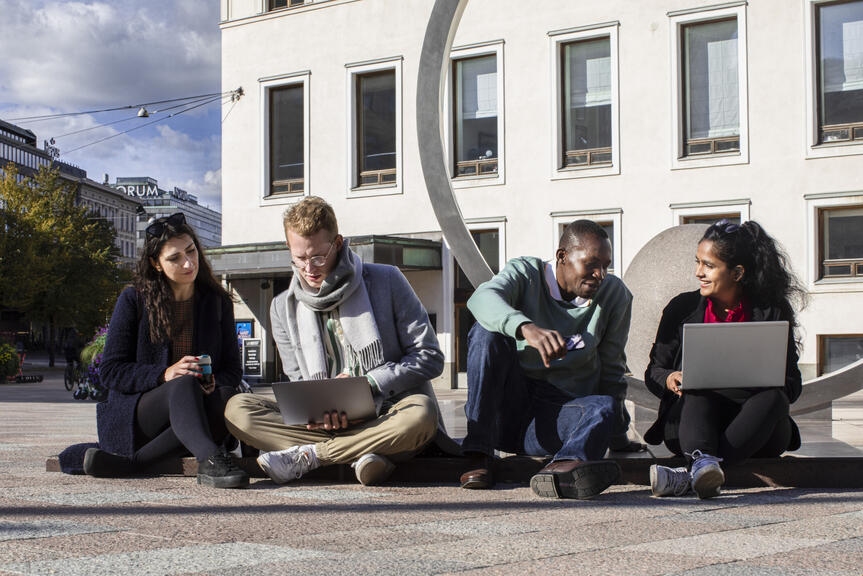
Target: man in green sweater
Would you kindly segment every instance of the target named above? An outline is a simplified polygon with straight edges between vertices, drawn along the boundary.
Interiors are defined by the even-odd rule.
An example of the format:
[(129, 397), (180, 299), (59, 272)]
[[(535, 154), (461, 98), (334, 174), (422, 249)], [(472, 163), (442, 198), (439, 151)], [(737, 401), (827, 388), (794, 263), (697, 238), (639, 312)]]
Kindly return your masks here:
[(626, 392), (626, 362), (624, 349), (630, 325), (632, 295), (619, 278), (607, 275), (612, 253), (607, 233), (594, 221), (578, 220), (568, 225), (562, 235), (553, 263), (530, 257), (513, 258), (500, 273), (480, 286), (467, 303), (477, 322), (470, 332), (468, 350), (467, 434), (462, 443), (463, 452), (471, 459), (471, 469), (460, 477), (462, 488), (488, 488), (493, 486), (493, 450), (536, 456), (553, 456), (552, 462), (531, 479), (532, 490), (540, 496), (584, 499), (598, 495), (617, 480), (621, 472), (615, 461), (602, 459), (613, 434), (625, 434), (628, 418), (622, 405)]

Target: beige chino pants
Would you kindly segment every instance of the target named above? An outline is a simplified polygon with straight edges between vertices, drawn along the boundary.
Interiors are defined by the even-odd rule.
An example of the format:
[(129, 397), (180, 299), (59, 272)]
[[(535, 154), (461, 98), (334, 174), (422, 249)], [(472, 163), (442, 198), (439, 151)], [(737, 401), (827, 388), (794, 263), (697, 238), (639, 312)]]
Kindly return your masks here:
[(374, 420), (339, 431), (309, 430), (303, 425), (286, 425), (281, 416), (277, 403), (264, 396), (246, 393), (233, 396), (225, 408), (225, 418), (228, 429), (238, 439), (255, 448), (265, 451), (283, 450), (294, 446), (313, 444), (321, 465), (352, 463), (365, 454), (372, 453), (381, 455), (410, 457), (434, 438), (437, 427), (437, 412), (434, 400), (423, 394), (414, 394), (400, 400), (385, 413)]

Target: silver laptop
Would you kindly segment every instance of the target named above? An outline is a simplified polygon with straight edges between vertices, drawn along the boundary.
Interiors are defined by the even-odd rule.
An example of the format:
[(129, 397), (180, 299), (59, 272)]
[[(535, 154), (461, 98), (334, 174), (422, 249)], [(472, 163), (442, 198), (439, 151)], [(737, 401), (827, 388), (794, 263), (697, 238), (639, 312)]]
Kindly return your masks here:
[(700, 324), (685, 324), (683, 328), (682, 389), (686, 390), (703, 389), (777, 387), (784, 386), (789, 324), (786, 320), (763, 322), (743, 322)]
[(284, 422), (289, 425), (302, 425), (312, 422), (321, 422), (324, 413), (336, 410), (345, 412), (349, 421), (362, 421), (372, 419), (377, 415), (368, 378), (362, 377), (335, 378), (319, 380), (305, 380), (273, 383), (272, 387)]

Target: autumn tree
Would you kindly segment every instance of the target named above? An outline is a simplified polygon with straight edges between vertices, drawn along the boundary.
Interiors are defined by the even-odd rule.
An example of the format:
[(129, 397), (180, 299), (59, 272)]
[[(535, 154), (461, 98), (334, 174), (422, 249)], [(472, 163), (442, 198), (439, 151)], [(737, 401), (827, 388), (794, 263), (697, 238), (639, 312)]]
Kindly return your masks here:
[(55, 343), (59, 327), (76, 326), (84, 335), (92, 333), (95, 326), (105, 322), (125, 277), (116, 260), (115, 233), (112, 225), (76, 203), (76, 185), (62, 179), (57, 170), (44, 167), (32, 177), (21, 179), (13, 168), (7, 167), (0, 182), (0, 304), (21, 311), (31, 320), (44, 323), (48, 328), (49, 365), (54, 365)]

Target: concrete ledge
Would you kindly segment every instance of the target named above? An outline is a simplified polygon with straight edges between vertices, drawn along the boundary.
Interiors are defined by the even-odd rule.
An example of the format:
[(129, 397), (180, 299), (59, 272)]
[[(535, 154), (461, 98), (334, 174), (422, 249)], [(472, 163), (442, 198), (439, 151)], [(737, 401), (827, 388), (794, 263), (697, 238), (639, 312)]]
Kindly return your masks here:
[[(833, 488), (859, 488), (863, 483), (863, 458), (851, 457), (805, 457), (785, 456), (780, 458), (752, 459), (726, 469), (727, 486), (743, 488), (758, 487)], [(410, 461), (398, 464), (390, 480), (395, 483), (410, 484), (453, 484), (467, 468), (467, 460), (462, 458), (415, 458)], [(496, 476), (499, 483), (528, 484), (530, 479), (546, 463), (544, 459), (519, 456), (510, 456), (497, 461)], [(649, 485), (649, 466), (654, 463), (673, 467), (685, 465), (682, 458), (660, 458), (636, 457), (632, 458), (615, 458), (622, 470), (621, 484)], [(197, 461), (190, 457), (167, 461), (147, 471), (147, 475), (174, 475), (195, 476), (197, 472)], [(313, 481), (336, 482), (354, 482), (354, 472), (347, 464), (322, 468), (311, 472), (303, 478)], [(265, 477), (253, 457), (239, 460), (239, 465), (253, 477)], [(51, 457), (46, 462), (46, 472), (60, 472), (58, 457)]]

